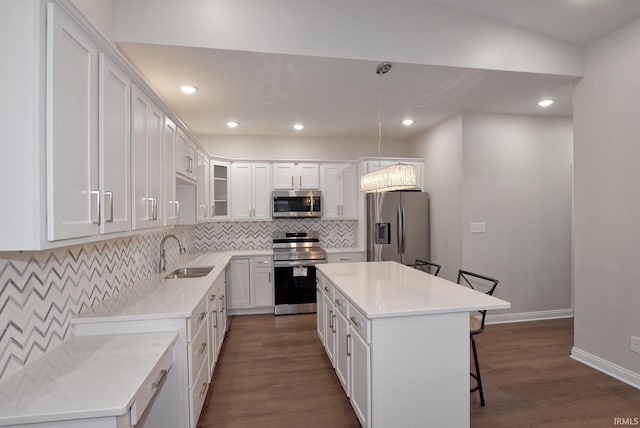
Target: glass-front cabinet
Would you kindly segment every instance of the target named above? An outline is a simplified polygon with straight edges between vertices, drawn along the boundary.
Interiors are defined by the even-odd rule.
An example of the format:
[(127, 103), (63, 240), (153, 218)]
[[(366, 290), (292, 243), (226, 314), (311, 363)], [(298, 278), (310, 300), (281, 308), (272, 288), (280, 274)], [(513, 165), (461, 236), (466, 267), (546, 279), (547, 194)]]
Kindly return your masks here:
[(230, 219), (229, 200), (230, 187), (229, 184), (229, 169), (230, 163), (225, 161), (215, 160), (210, 160), (210, 180), (211, 180), (209, 188), (210, 192), (210, 219), (219, 220)]

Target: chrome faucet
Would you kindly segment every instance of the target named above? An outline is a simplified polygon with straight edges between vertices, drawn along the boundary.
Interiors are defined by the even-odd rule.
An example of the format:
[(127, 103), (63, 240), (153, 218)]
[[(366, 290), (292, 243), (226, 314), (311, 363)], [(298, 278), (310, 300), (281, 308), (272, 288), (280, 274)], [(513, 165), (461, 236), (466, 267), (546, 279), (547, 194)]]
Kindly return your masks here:
[(182, 255), (186, 254), (187, 250), (183, 246), (179, 239), (176, 235), (172, 234), (168, 234), (163, 237), (160, 243), (160, 255), (159, 272), (165, 272), (167, 263), (166, 257), (165, 244), (166, 240), (170, 238), (174, 238), (178, 242), (179, 248), (179, 254)]

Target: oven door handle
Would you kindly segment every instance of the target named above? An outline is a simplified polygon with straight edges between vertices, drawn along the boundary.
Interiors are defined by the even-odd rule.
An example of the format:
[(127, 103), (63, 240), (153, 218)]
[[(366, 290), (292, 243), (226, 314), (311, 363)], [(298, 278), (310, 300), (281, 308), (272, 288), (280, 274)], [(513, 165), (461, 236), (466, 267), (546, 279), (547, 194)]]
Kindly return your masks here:
[(317, 264), (322, 264), (326, 263), (326, 259), (322, 259), (320, 260), (311, 260), (289, 261), (274, 261), (274, 267), (303, 267), (307, 266), (308, 267), (313, 266)]

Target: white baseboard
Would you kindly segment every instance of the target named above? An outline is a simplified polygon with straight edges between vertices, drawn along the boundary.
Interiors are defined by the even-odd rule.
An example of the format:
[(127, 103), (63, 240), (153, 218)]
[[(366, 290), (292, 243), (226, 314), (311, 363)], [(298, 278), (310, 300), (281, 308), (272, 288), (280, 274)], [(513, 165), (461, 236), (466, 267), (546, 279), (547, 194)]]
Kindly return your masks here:
[(632, 386), (640, 390), (640, 374), (631, 371), (580, 349), (573, 346), (570, 357), (597, 370)]
[(237, 309), (228, 309), (228, 316), (238, 315), (242, 315), (263, 314), (274, 314), (274, 306), (268, 307), (251, 308)]
[(528, 312), (505, 314), (494, 314), (496, 315), (487, 314), (486, 320), (486, 324), (495, 324), (506, 323), (521, 322), (541, 320), (573, 317), (573, 309), (560, 309), (558, 310), (539, 311), (533, 312)]

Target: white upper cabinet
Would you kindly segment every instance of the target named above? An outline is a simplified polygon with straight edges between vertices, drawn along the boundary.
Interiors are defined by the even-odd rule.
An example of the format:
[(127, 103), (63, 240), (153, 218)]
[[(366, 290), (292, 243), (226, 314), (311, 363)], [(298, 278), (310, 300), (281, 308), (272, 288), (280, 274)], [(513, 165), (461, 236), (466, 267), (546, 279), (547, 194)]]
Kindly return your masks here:
[(304, 190), (319, 189), (318, 163), (274, 163), (273, 168), (273, 188), (277, 190)]
[(46, 147), (47, 195), (47, 236), (50, 241), (88, 236), (98, 234), (101, 221), (98, 152), (98, 53), (96, 45), (65, 13), (61, 13), (50, 3), (48, 12), (47, 45)]
[(210, 184), (209, 189), (210, 197), (209, 201), (210, 205), (210, 219), (215, 220), (230, 219), (230, 207), (229, 203), (230, 189), (229, 171), (230, 167), (230, 163), (225, 161), (211, 160), (209, 172), (210, 174)]
[(100, 53), (100, 90), (99, 131), (100, 186), (102, 202), (101, 207), (101, 233), (121, 232), (131, 230), (131, 212), (130, 147), (130, 127), (131, 83), (129, 77), (105, 55)]
[(163, 180), (162, 173), (162, 142), (164, 115), (141, 91), (133, 87), (132, 144), (133, 208), (133, 229), (140, 229), (159, 226), (163, 225), (162, 212), (161, 184)]
[(182, 129), (178, 128), (176, 140), (176, 155), (175, 159), (176, 163), (176, 172), (187, 178), (195, 181), (197, 177), (196, 172), (197, 155), (198, 149), (194, 142), (190, 140), (186, 134)]
[(169, 119), (165, 117), (165, 121), (163, 133), (163, 172), (163, 190), (162, 188), (164, 211), (163, 210), (164, 225), (173, 225), (177, 224), (179, 213), (179, 204), (176, 197), (175, 160), (175, 149), (176, 127), (174, 123)]
[(354, 164), (329, 163), (320, 165), (320, 188), (322, 192), (322, 219), (356, 219), (358, 214), (358, 205), (357, 166)]
[(271, 167), (269, 163), (233, 163), (231, 166), (232, 178), (231, 186), (232, 190), (231, 198), (232, 204), (232, 216), (234, 220), (271, 220)]
[(207, 154), (203, 150), (198, 150), (197, 155), (198, 162), (197, 163), (196, 201), (196, 205), (197, 209), (196, 214), (196, 218), (197, 222), (205, 222), (209, 220), (209, 185), (210, 181), (209, 172), (209, 159)]

